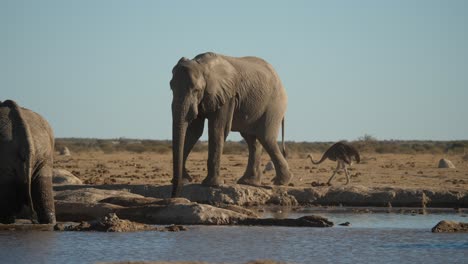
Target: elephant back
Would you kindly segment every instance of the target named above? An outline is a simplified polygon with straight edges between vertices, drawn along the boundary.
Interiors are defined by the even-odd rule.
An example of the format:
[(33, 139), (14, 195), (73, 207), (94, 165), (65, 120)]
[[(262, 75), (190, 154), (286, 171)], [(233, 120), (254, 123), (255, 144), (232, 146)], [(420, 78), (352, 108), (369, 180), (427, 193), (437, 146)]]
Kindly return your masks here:
[(9, 107), (5, 106), (4, 107), (2, 103), (0, 103), (0, 142), (2, 143), (11, 142), (13, 139), (13, 126), (12, 121), (10, 115), (11, 110)]
[(7, 100), (0, 104), (2, 122), (1, 120), (0, 122), (6, 126), (5, 132), (0, 135), (4, 141), (9, 141), (17, 146), (19, 152), (19, 156), (24, 162), (29, 163), (32, 155), (34, 153), (32, 136), (28, 125), (23, 115), (23, 110), (19, 107), (17, 103), (11, 100)]

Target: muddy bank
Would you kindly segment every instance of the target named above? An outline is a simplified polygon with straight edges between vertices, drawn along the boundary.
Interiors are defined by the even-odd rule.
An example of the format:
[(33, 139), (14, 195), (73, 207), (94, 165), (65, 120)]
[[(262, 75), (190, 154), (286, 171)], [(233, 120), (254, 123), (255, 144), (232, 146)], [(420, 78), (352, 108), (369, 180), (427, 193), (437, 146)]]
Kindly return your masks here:
[[(91, 221), (94, 219), (107, 219), (109, 214), (115, 215), (122, 219), (138, 223), (156, 225), (166, 225), (170, 224), (187, 225), (262, 225), (324, 227), (332, 226), (333, 224), (324, 218), (318, 217), (304, 217), (297, 219), (259, 219), (256, 213), (248, 209), (234, 205), (224, 205), (216, 206), (192, 202), (185, 198), (163, 199), (138, 195), (125, 190), (115, 190), (111, 191), (93, 188), (83, 189), (68, 190), (61, 192), (57, 192), (56, 199), (56, 216), (58, 221)], [(106, 224), (97, 223), (96, 229)], [(89, 224), (88, 225), (82, 228), (88, 228)], [(107, 220), (100, 221), (105, 223)]]
[(16, 224), (0, 224), (0, 231), (53, 231), (54, 229), (54, 225), (52, 224), (28, 224), (22, 223), (18, 224), (14, 223)]
[[(252, 206), (269, 204), (286, 206), (307, 205), (316, 205), (331, 206), (335, 205), (385, 207), (390, 205), (394, 207), (420, 207), (424, 206), (431, 207), (468, 207), (468, 190), (409, 189), (376, 187), (372, 188), (357, 185), (345, 186), (325, 186), (305, 188), (291, 187), (256, 187), (241, 185), (225, 185), (218, 187), (207, 187), (197, 184), (190, 184), (183, 187), (182, 197), (194, 202), (209, 204), (226, 204), (242, 206)], [(122, 184), (120, 185), (76, 185), (54, 186), (56, 197), (72, 190), (84, 190), (96, 189), (110, 191), (125, 191), (131, 195), (140, 195), (144, 197), (163, 199), (170, 197), (171, 185), (162, 186), (154, 185), (132, 185)]]

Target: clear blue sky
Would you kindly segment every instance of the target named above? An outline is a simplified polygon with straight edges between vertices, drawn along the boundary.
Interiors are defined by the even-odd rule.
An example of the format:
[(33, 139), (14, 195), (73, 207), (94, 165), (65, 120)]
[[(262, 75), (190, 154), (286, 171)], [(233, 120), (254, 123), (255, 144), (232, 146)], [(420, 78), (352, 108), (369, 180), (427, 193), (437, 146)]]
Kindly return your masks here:
[[(57, 137), (74, 137), (171, 139), (171, 93), (169, 87), (172, 66), (183, 56), (192, 58), (202, 52), (211, 51), (233, 56), (253, 55), (264, 58), (276, 68), (288, 92), (289, 104), (286, 120), (286, 139), (298, 141), (318, 141), (353, 140), (367, 133), (381, 139), (428, 139), (439, 140), (468, 139), (468, 1), (393, 0), (389, 1), (158, 1), (36, 1), (0, 0), (0, 100), (12, 99), (46, 117), (54, 128)], [(240, 140), (238, 133), (232, 133), (229, 139)]]

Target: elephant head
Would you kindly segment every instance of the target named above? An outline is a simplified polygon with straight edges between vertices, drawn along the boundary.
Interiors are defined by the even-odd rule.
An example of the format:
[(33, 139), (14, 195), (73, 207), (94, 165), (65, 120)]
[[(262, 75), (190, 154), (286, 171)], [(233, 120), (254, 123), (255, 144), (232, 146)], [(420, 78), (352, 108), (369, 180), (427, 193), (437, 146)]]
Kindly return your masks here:
[(173, 149), (173, 184), (172, 197), (178, 196), (182, 185), (183, 161), (185, 138), (188, 125), (195, 119), (204, 117), (205, 114), (216, 111), (231, 98), (236, 95), (236, 89), (235, 81), (236, 73), (235, 68), (222, 56), (211, 53), (205, 53), (197, 56), (192, 60), (185, 58), (181, 58), (172, 70), (173, 75), (170, 84), (173, 95), (172, 107), (173, 129), (172, 139)]

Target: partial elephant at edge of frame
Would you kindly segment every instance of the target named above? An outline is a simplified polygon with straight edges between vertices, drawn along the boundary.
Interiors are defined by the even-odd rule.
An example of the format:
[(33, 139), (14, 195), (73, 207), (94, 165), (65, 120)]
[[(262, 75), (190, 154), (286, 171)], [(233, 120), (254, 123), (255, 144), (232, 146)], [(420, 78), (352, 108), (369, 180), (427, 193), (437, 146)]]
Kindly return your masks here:
[(13, 100), (0, 101), (0, 157), (0, 211), (0, 223), (13, 223), (18, 216), (26, 216), (35, 222), (35, 217), (40, 224), (55, 224), (55, 210), (52, 186), (52, 174), (54, 143), (53, 131), (47, 121), (38, 114), (30, 110), (19, 107)]

